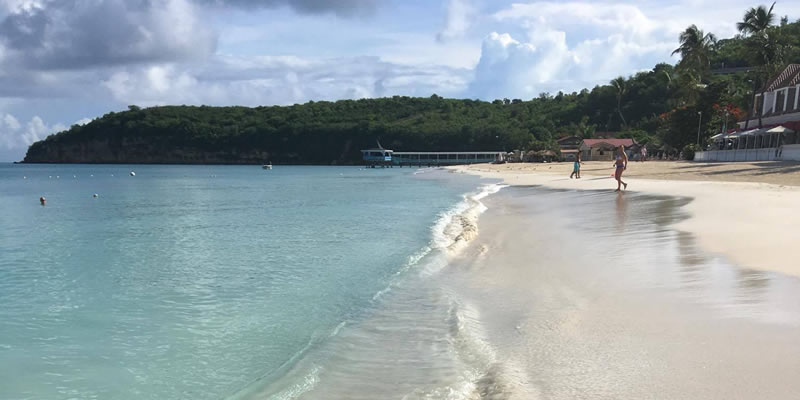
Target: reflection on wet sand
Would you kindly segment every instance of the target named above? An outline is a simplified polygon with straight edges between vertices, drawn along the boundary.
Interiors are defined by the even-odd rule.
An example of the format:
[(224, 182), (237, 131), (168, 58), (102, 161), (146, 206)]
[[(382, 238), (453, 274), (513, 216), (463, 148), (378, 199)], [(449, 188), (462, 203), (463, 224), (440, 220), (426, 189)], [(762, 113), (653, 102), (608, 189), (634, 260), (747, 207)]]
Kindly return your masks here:
[(546, 398), (654, 398), (700, 398), (791, 398), (800, 391), (800, 380), (789, 378), (800, 366), (800, 278), (736, 268), (719, 255), (704, 253), (691, 234), (675, 230), (674, 224), (689, 217), (681, 208), (690, 199), (603, 191), (554, 191), (545, 189), (510, 187), (485, 201), (489, 208), (480, 221), (481, 232), (473, 245), (483, 256), (459, 259), (441, 278), (441, 285), (477, 310), (498, 362), (523, 367), (522, 375), (537, 388), (506, 382), (511, 398), (526, 398), (524, 393), (540, 393)]
[(737, 279), (737, 284), (738, 292), (736, 298), (738, 302), (746, 304), (755, 304), (763, 302), (770, 285), (770, 280), (766, 272), (747, 269), (736, 269)]
[(616, 208), (617, 222), (616, 226), (617, 232), (624, 232), (627, 219), (627, 213), (628, 213), (626, 200), (624, 192), (618, 192), (616, 198)]

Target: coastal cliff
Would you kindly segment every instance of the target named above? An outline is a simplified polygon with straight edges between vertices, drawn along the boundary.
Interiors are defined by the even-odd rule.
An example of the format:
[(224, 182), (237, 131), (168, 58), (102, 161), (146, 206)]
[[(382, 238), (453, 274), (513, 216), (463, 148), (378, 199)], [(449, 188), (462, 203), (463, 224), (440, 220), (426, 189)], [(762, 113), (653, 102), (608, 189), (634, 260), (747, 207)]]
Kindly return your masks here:
[(148, 141), (142, 138), (127, 138), (117, 142), (106, 139), (94, 139), (76, 143), (64, 143), (44, 141), (35, 146), (31, 147), (23, 162), (28, 163), (105, 163), (109, 164), (120, 163), (147, 164), (259, 164), (271, 159), (270, 152), (253, 149), (249, 150), (230, 149), (226, 150), (212, 150), (180, 146), (170, 146), (163, 143)]

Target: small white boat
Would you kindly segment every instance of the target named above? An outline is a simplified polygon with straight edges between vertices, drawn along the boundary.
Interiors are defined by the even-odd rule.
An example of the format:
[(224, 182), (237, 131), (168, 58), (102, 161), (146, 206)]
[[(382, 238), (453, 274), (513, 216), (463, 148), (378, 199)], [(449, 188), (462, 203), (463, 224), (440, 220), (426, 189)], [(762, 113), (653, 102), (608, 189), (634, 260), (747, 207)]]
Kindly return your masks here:
[(270, 163), (268, 164), (266, 164), (261, 167), (266, 170), (271, 170), (272, 168), (272, 164)]

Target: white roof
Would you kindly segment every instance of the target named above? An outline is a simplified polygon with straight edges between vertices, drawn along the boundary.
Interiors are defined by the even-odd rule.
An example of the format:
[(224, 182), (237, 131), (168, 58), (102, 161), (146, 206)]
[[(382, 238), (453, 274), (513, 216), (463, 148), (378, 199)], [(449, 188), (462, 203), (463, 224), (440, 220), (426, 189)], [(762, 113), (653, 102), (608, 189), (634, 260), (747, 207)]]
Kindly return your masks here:
[(771, 129), (767, 130), (767, 133), (793, 133), (794, 131), (790, 129), (783, 126), (778, 126)]
[(757, 135), (761, 134), (767, 130), (765, 129), (754, 129), (738, 133), (738, 136), (748, 136)]

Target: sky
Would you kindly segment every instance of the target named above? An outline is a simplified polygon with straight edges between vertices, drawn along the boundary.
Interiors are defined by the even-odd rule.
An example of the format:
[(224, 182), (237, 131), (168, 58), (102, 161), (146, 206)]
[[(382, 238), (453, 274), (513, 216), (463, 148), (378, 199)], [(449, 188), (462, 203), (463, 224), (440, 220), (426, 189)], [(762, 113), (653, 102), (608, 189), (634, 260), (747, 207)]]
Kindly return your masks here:
[[(747, 9), (760, 3), (739, 0), (611, 1), (367, 0), (0, 0), (0, 161), (20, 161), (30, 144), (75, 124), (84, 124), (108, 112), (126, 110), (128, 105), (151, 106), (170, 104), (203, 105), (284, 105), (320, 100), (352, 99), (404, 95), (485, 99), (506, 98), (530, 99), (544, 92), (570, 92), (603, 84), (620, 75), (630, 75), (661, 62), (677, 62), (670, 52), (676, 48), (679, 33), (692, 23), (722, 38), (735, 35), (735, 24)], [(776, 15), (800, 19), (800, 2), (783, 1), (774, 6)]]

